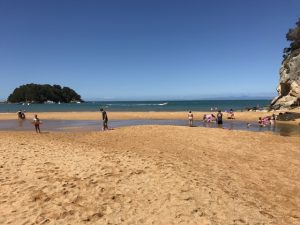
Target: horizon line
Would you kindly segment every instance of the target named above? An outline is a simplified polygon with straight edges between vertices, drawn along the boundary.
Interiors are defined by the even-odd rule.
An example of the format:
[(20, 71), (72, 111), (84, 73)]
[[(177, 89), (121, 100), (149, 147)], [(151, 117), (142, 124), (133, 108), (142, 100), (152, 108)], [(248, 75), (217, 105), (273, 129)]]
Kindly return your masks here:
[[(270, 101), (275, 97), (259, 97), (257, 98), (211, 98), (193, 99), (110, 99), (112, 100), (106, 99), (100, 99), (90, 100), (92, 99), (83, 100), (83, 102), (124, 102), (128, 101), (135, 102), (146, 101), (144, 102), (157, 101), (167, 101), (165, 102), (172, 101), (232, 101), (247, 100), (251, 101), (260, 100), (270, 100)], [(0, 100), (0, 103), (5, 103), (8, 101), (6, 100)]]
[(106, 99), (100, 100), (102, 99), (94, 100), (83, 100), (86, 102), (124, 102), (128, 101), (133, 102), (139, 102), (143, 101), (147, 102), (156, 101), (164, 102), (181, 101), (232, 101), (247, 100), (251, 101), (260, 100), (266, 100), (270, 101), (274, 98), (272, 97), (270, 98), (222, 98), (224, 99), (216, 98), (198, 99), (137, 99), (133, 100), (125, 99), (116, 99), (110, 100)]

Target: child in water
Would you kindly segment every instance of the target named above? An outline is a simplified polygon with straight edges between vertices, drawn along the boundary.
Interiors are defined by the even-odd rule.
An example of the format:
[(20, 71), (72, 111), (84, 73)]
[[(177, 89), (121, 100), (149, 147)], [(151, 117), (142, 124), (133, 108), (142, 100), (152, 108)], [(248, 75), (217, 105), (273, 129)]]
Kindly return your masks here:
[(40, 123), (40, 119), (36, 116), (38, 115), (35, 115), (33, 121), (33, 123), (35, 127), (36, 133), (41, 133), (40, 128), (39, 126), (41, 122)]
[(190, 110), (188, 114), (189, 126), (192, 127), (193, 125), (193, 114)]
[(261, 117), (259, 117), (258, 123), (260, 127), (264, 127), (265, 126)]

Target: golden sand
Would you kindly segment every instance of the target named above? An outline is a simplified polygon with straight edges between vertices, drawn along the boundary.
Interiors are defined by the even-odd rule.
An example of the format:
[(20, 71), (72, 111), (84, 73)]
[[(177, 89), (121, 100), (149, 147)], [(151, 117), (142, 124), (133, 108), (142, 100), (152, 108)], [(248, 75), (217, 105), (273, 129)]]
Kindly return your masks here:
[(160, 224), (164, 225), (173, 224), (262, 224), (295, 225), (300, 223), (300, 139), (296, 137), (285, 137), (264, 133), (255, 133), (244, 131), (234, 131), (219, 129), (194, 128), (173, 126), (135, 126), (105, 132), (49, 133), (36, 134), (32, 132), (0, 132), (0, 224)]
[[(133, 119), (172, 119), (187, 120), (187, 112), (108, 112), (108, 116), (110, 120)], [(100, 120), (101, 116), (100, 112), (37, 112), (39, 118), (43, 120), (45, 119), (56, 120)], [(237, 120), (250, 121), (257, 121), (259, 117), (271, 116), (273, 112), (235, 112), (235, 116)], [(18, 118), (17, 117), (16, 113), (0, 113), (0, 120), (14, 119)], [(202, 120), (204, 114), (208, 114), (212, 112), (193, 112), (195, 120)], [(298, 124), (300, 123), (300, 119), (296, 119), (298, 120), (285, 122), (285, 123)], [(26, 113), (27, 118), (32, 119), (36, 113)], [(290, 112), (299, 112), (300, 114), (300, 109), (295, 109)], [(223, 113), (224, 115), (224, 120), (226, 120), (228, 115), (227, 113)], [(286, 112), (284, 111), (277, 111), (273, 113), (278, 114), (281, 112)]]

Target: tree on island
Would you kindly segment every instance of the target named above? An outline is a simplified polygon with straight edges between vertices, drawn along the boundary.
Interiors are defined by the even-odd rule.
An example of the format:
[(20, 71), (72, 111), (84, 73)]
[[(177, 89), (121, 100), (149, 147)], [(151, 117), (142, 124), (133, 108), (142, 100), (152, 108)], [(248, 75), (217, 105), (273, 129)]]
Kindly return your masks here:
[(57, 103), (60, 102), (65, 103), (69, 103), (74, 101), (78, 101), (82, 102), (81, 96), (77, 94), (74, 90), (68, 87), (62, 87), (59, 85), (54, 85), (52, 86), (48, 84), (40, 85), (42, 84), (35, 84), (31, 83), (31, 84), (22, 85), (14, 90), (12, 94), (10, 94), (7, 101), (13, 103), (26, 102), (43, 103), (48, 101), (52, 101)]
[(292, 29), (289, 29), (288, 33), (286, 35), (286, 39), (291, 42), (289, 48), (285, 48), (284, 51), (284, 55), (283, 57), (285, 58), (294, 51), (300, 49), (300, 19), (299, 17), (298, 22), (296, 22), (296, 27)]

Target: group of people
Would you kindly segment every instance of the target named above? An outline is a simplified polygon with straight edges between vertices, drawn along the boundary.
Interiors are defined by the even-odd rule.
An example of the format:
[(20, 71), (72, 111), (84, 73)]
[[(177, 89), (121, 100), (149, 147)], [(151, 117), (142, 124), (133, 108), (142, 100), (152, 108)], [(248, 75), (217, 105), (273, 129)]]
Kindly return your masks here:
[(270, 125), (271, 125), (271, 126), (275, 124), (276, 117), (275, 114), (272, 114), (272, 116), (268, 116), (261, 118), (263, 117), (259, 117), (258, 122), (258, 123), (260, 127), (264, 127)]
[[(102, 114), (102, 118), (103, 122), (102, 129), (104, 131), (109, 129), (108, 126), (108, 119), (107, 112), (103, 109), (101, 107), (100, 111)], [(40, 127), (41, 121), (35, 113), (32, 123), (34, 125), (36, 133), (41, 133)], [(18, 119), (22, 120), (26, 119), (26, 117), (24, 111), (20, 110), (17, 112), (18, 118)]]
[[(219, 125), (223, 125), (223, 113), (219, 109), (216, 115), (212, 114), (214, 113), (208, 114), (204, 114), (203, 119), (203, 121), (208, 123), (215, 122)], [(260, 127), (264, 127), (268, 125), (274, 125), (275, 123), (276, 118), (275, 114), (271, 115), (273, 116), (259, 117), (258, 123)], [(101, 107), (100, 111), (102, 115), (102, 119), (103, 123), (102, 124), (102, 131), (109, 130), (108, 125), (108, 116), (106, 111), (102, 108)], [(36, 133), (41, 133), (40, 128), (40, 124), (42, 123), (36, 114), (35, 113), (32, 123), (34, 125)], [(191, 110), (188, 112), (188, 116), (189, 126), (191, 127), (193, 126), (194, 116)], [(24, 111), (19, 110), (17, 113), (18, 117), (18, 119), (22, 120), (26, 118)], [(233, 110), (231, 109), (227, 118), (228, 119), (235, 119)], [(247, 123), (248, 128), (252, 124), (248, 123)]]
[[(203, 121), (208, 123), (212, 122), (216, 122), (218, 125), (222, 125), (223, 123), (223, 114), (220, 109), (217, 113), (216, 116), (212, 113), (210, 114), (204, 114), (203, 119)], [(194, 118), (192, 111), (189, 111), (188, 115), (189, 125), (189, 126), (193, 126), (193, 122)]]
[[(215, 122), (219, 125), (222, 125), (223, 123), (223, 113), (219, 109), (217, 113), (215, 116), (213, 113), (209, 114), (204, 114), (203, 117), (202, 121), (208, 123)], [(260, 127), (264, 127), (270, 125), (275, 125), (276, 117), (274, 113), (273, 115), (264, 117), (259, 117), (258, 124)], [(193, 127), (193, 123), (194, 117), (192, 111), (189, 111), (188, 116), (189, 126)], [(228, 112), (229, 114), (227, 118), (228, 119), (235, 119), (234, 113), (232, 109)], [(249, 123), (247, 123), (247, 127), (249, 127), (252, 125)]]
[[(40, 128), (41, 121), (40, 120), (36, 114), (35, 113), (32, 123), (34, 125), (36, 133), (41, 133)], [(24, 109), (23, 111), (21, 110), (20, 109), (17, 113), (18, 118), (19, 120), (23, 120), (26, 119), (25, 113)]]

